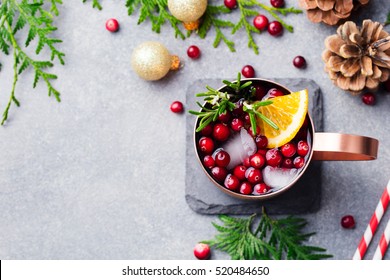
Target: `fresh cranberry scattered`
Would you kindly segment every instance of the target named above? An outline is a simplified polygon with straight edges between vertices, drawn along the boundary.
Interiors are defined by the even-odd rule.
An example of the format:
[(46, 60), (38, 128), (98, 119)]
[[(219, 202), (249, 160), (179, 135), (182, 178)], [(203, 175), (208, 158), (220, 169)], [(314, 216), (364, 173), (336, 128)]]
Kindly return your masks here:
[(247, 167), (243, 165), (240, 165), (236, 166), (233, 170), (233, 175), (237, 177), (239, 180), (243, 180), (247, 178), (245, 176), (247, 168)]
[(175, 113), (179, 113), (183, 112), (183, 107), (184, 109), (183, 104), (179, 101), (175, 101), (171, 104), (170, 109), (171, 111)]
[(284, 157), (288, 157), (289, 158), (294, 156), (296, 152), (296, 147), (294, 143), (289, 142), (289, 143), (284, 144), (280, 149)]
[(370, 92), (366, 93), (362, 95), (362, 100), (364, 104), (369, 105), (374, 105), (376, 100), (376, 98), (374, 94)]
[(282, 161), (282, 155), (280, 151), (278, 149), (274, 148), (267, 151), (266, 156), (266, 161), (269, 166), (275, 167), (279, 166)]
[(237, 8), (237, 0), (224, 0), (224, 5), (228, 8), (232, 10), (233, 9)]
[(213, 129), (213, 136), (215, 140), (220, 141), (222, 142), (227, 140), (228, 139), (230, 135), (230, 131), (228, 127), (224, 124), (216, 124)]
[(306, 67), (306, 61), (304, 57), (300, 56), (296, 56), (293, 60), (293, 65), (297, 68), (302, 68)]
[(217, 166), (211, 169), (211, 173), (214, 179), (220, 183), (224, 182), (225, 179), (228, 173), (226, 169), (226, 168), (221, 167)]
[(199, 141), (199, 147), (201, 151), (205, 154), (211, 154), (213, 152), (214, 148), (214, 142), (211, 138), (207, 137), (201, 137)]
[(277, 21), (272, 21), (274, 22), (269, 23), (268, 27), (268, 31), (270, 35), (274, 36), (278, 36), (282, 34), (283, 32), (283, 27), (281, 23)]
[(305, 159), (303, 157), (299, 156), (298, 155), (295, 159), (294, 157), (293, 163), (295, 168), (299, 169), (303, 167), (305, 163)]
[(255, 72), (254, 68), (250, 65), (246, 65), (242, 68), (241, 72), (244, 77), (249, 78), (253, 78), (255, 76)]
[(226, 124), (230, 121), (231, 117), (231, 115), (230, 111), (227, 110), (218, 116), (218, 120), (219, 120), (224, 123)]
[(252, 194), (255, 195), (262, 195), (266, 193), (270, 190), (270, 187), (264, 183), (258, 183), (260, 184), (256, 184), (253, 188), (253, 190)]
[(215, 166), (215, 162), (214, 158), (210, 155), (206, 155), (203, 160), (204, 165), (208, 168), (210, 169), (214, 167)]
[(200, 132), (203, 136), (210, 136), (213, 132), (213, 126), (211, 123), (209, 124), (203, 128)]
[(281, 166), (285, 168), (294, 168), (293, 160), (290, 158), (284, 158), (282, 161), (282, 162)]
[(231, 121), (231, 125), (230, 125), (232, 129), (233, 130), (237, 132), (239, 132), (242, 127), (244, 126), (244, 122), (241, 119), (235, 118)]
[(229, 165), (230, 161), (230, 156), (226, 151), (222, 150), (221, 150), (217, 152), (214, 159), (217, 166), (223, 167), (227, 167)]
[(246, 112), (245, 111), (244, 116), (243, 120), (244, 118), (244, 123), (248, 125), (250, 125), (250, 117), (248, 113)]
[(257, 153), (263, 155), (265, 158), (266, 152), (269, 150), (265, 149), (259, 149), (258, 148)]
[(310, 150), (308, 143), (306, 141), (302, 140), (298, 142), (297, 147), (297, 154), (300, 156), (305, 157), (309, 152), (309, 148)]
[(283, 0), (270, 0), (271, 5), (276, 8), (281, 8), (285, 6), (285, 1)]
[(250, 167), (251, 166), (250, 163), (250, 158), (248, 157), (244, 159), (243, 164), (245, 167)]
[(263, 15), (258, 15), (254, 18), (253, 22), (253, 26), (254, 25), (256, 29), (261, 30), (263, 30), (267, 28), (269, 23), (269, 21), (267, 17)]
[(193, 59), (197, 59), (199, 58), (201, 53), (199, 48), (197, 46), (193, 45), (192, 45), (187, 49), (187, 53), (188, 57), (192, 58)]
[(225, 179), (224, 184), (227, 189), (234, 191), (238, 190), (238, 189), (240, 186), (240, 180), (238, 178), (231, 174), (228, 174)]
[(264, 166), (266, 161), (264, 156), (260, 154), (256, 153), (250, 157), (250, 163), (252, 167), (260, 169), (261, 168)]
[(194, 248), (194, 255), (197, 259), (201, 260), (205, 260), (209, 258), (210, 256), (210, 246), (207, 244), (202, 243), (198, 243)]
[(267, 93), (267, 89), (264, 87), (260, 85), (256, 85), (254, 86), (255, 90), (255, 96), (256, 100), (262, 100)]
[(253, 189), (252, 185), (249, 182), (245, 181), (246, 182), (242, 182), (240, 186), (239, 192), (242, 194), (246, 195), (250, 195), (252, 193)]
[(266, 148), (268, 144), (268, 140), (266, 136), (262, 135), (258, 135), (257, 137), (256, 135), (255, 142), (258, 149), (266, 149)]
[(342, 217), (341, 222), (342, 227), (348, 229), (354, 228), (355, 226), (355, 222), (354, 217), (350, 215), (345, 215), (347, 216)]
[(117, 20), (113, 18), (106, 20), (106, 25), (105, 25), (107, 30), (111, 32), (117, 32), (119, 29), (119, 24)]
[(248, 181), (253, 184), (256, 184), (262, 181), (262, 175), (261, 171), (252, 167), (248, 168), (245, 175)]

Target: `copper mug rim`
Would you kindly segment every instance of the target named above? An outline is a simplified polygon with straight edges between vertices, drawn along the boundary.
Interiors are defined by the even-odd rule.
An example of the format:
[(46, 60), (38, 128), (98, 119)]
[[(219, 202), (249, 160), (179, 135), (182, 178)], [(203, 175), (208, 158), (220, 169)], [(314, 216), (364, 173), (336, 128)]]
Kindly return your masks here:
[[(331, 161), (350, 161), (373, 160), (377, 158), (377, 153), (379, 144), (378, 140), (370, 137), (358, 135), (340, 133), (316, 132), (315, 127), (310, 112), (307, 112), (309, 123), (309, 128), (312, 138), (312, 145), (304, 167), (294, 179), (287, 185), (277, 190), (257, 196), (253, 195), (245, 195), (229, 190), (219, 183), (211, 176), (202, 163), (197, 147), (196, 134), (196, 130), (199, 120), (198, 116), (195, 121), (194, 132), (193, 136), (195, 149), (198, 161), (208, 178), (221, 190), (231, 196), (246, 200), (266, 200), (275, 197), (287, 191), (299, 180), (306, 171), (312, 160)], [(274, 81), (261, 78), (247, 78), (240, 81), (257, 81), (274, 85), (282, 89), (286, 92), (292, 92), (290, 89)], [(227, 85), (222, 85), (218, 90), (224, 89)]]

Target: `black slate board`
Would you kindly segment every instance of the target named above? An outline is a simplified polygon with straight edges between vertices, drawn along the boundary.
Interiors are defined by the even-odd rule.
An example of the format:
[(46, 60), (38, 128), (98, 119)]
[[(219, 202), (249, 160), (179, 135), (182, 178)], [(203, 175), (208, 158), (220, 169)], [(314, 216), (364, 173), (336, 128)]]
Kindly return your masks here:
[[(261, 213), (263, 205), (267, 209), (267, 213), (272, 214), (303, 214), (317, 211), (320, 207), (321, 193), (321, 162), (312, 161), (305, 173), (295, 185), (283, 194), (265, 201), (257, 202), (242, 200), (232, 197), (218, 189), (207, 177), (202, 170), (196, 157), (193, 141), (193, 131), (196, 117), (187, 113), (186, 120), (186, 158), (185, 195), (186, 201), (192, 210), (198, 213), (205, 214), (246, 214)], [(309, 90), (309, 110), (312, 117), (317, 132), (323, 130), (323, 109), (321, 92), (319, 87), (313, 80), (307, 79), (290, 79), (269, 79), (285, 86), (294, 92), (306, 88)], [(205, 86), (208, 85), (218, 89), (222, 84), (222, 79), (203, 79), (196, 81), (188, 87), (186, 94), (186, 103), (187, 109), (199, 110), (195, 101), (203, 101), (199, 98), (196, 98), (194, 94), (205, 91)]]

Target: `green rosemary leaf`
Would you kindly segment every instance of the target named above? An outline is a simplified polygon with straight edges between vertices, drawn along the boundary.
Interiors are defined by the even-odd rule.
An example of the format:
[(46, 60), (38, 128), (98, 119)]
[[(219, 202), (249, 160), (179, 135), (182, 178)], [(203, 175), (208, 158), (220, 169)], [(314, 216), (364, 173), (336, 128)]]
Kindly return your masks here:
[(386, 22), (385, 20), (384, 25), (386, 25), (390, 24), (390, 10), (387, 15)]
[(272, 121), (266, 117), (262, 114), (256, 111), (255, 110), (255, 114), (260, 118), (274, 129), (277, 130), (279, 130), (279, 127)]

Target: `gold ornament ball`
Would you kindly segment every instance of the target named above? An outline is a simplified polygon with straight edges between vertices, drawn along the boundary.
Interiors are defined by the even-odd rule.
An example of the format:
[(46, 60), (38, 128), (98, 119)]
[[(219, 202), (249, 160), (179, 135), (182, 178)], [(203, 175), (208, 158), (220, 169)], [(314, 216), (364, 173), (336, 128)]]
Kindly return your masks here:
[(131, 64), (134, 71), (143, 79), (152, 81), (161, 79), (168, 73), (171, 67), (172, 63), (172, 57), (169, 52), (164, 45), (158, 42), (149, 41), (151, 42), (144, 42), (134, 49), (131, 59)]
[(168, 0), (168, 8), (172, 15), (179, 20), (185, 22), (194, 22), (198, 20), (205, 12), (207, 7), (207, 0)]

